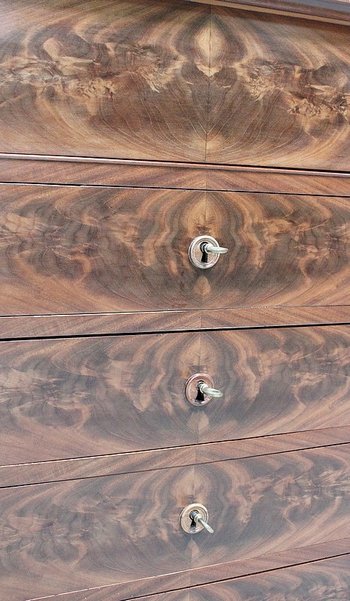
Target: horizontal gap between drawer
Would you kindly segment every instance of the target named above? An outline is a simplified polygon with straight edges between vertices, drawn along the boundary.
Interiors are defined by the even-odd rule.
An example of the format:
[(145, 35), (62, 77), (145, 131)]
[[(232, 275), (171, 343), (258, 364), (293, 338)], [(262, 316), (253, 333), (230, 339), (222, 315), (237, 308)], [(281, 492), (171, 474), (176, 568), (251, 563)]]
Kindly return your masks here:
[[(224, 463), (230, 461), (240, 461), (250, 459), (310, 451), (321, 449), (345, 447), (349, 447), (350, 452), (350, 440), (347, 442), (331, 443), (327, 444), (322, 443), (311, 446), (301, 446), (297, 448), (272, 451), (264, 453), (249, 454), (238, 457), (234, 457), (216, 458), (205, 461), (201, 460), (175, 465), (143, 468), (137, 469), (125, 469), (124, 471), (87, 475), (83, 476), (78, 474), (73, 477), (64, 477), (57, 479), (34, 482), (12, 484), (2, 486), (0, 482), (0, 489), (4, 489), (21, 488), (35, 486), (43, 486), (49, 484), (55, 484), (61, 482), (71, 482), (110, 477), (114, 477), (139, 473), (146, 473), (150, 471), (154, 472), (172, 469), (184, 469), (196, 466), (205, 465), (209, 465), (215, 463)], [(26, 464), (6, 465), (0, 466), (0, 475), (2, 470), (7, 470), (23, 467), (31, 468), (31, 466), (40, 465), (44, 466), (52, 464), (61, 464), (65, 462), (71, 462), (87, 460), (93, 461), (98, 459), (118, 457), (119, 456), (118, 455), (112, 455), (89, 456), (69, 459), (59, 459)], [(127, 452), (119, 455), (126, 456), (132, 454), (146, 455), (156, 452), (160, 454), (165, 451), (187, 450), (186, 448), (206, 446), (217, 444), (224, 444), (231, 441), (217, 441), (214, 443), (200, 443), (188, 446), (188, 445), (143, 451)], [(250, 439), (241, 439), (236, 442), (243, 442)], [(269, 438), (269, 436), (263, 437), (256, 437), (256, 439)], [(299, 432), (287, 434), (299, 434)]]
[(245, 189), (240, 187), (234, 188), (216, 188), (208, 186), (198, 187), (166, 186), (146, 186), (126, 184), (98, 184), (57, 182), (55, 183), (50, 182), (10, 181), (1, 180), (0, 186), (24, 186), (72, 188), (113, 189), (143, 190), (154, 191), (161, 190), (209, 193), (213, 192), (231, 194), (238, 193), (256, 195), (268, 195), (304, 197), (319, 198), (350, 198), (350, 194), (338, 193), (331, 194), (327, 193), (299, 192), (270, 191), (264, 190), (264, 191)]
[[(350, 557), (350, 553), (341, 553), (334, 555), (328, 556), (321, 559), (316, 559), (297, 563), (293, 563), (278, 567), (257, 571), (253, 571), (248, 574), (241, 576), (235, 576), (226, 578), (222, 578), (219, 580), (212, 580), (203, 584), (166, 590), (167, 591), (150, 594), (146, 596), (138, 595), (131, 598), (134, 599), (143, 599), (146, 601), (157, 595), (158, 596), (164, 594), (175, 592), (188, 591), (201, 589), (202, 590), (209, 586), (216, 584), (238, 580), (246, 579), (261, 574), (266, 574), (285, 570), (300, 566), (324, 562), (343, 557)], [(130, 599), (126, 598), (121, 601), (130, 601)], [(37, 601), (35, 598), (28, 601)]]
[(290, 167), (262, 166), (250, 164), (218, 163), (172, 161), (157, 159), (152, 160), (132, 158), (132, 159), (107, 157), (67, 155), (55, 155), (16, 153), (0, 153), (0, 159), (51, 161), (56, 162), (88, 163), (126, 166), (173, 167), (193, 169), (193, 168), (207, 170), (223, 170), (242, 171), (263, 173), (314, 175), (348, 177), (350, 176), (350, 172), (345, 170), (340, 170), (336, 171), (324, 169), (307, 169), (299, 167)]
[[(145, 601), (159, 595), (184, 591), (184, 592), (192, 590), (201, 589), (210, 585), (244, 579), (261, 574), (266, 574), (301, 566), (323, 562), (344, 557), (350, 557), (350, 553), (340, 553), (333, 555), (328, 555), (324, 557), (306, 561), (287, 563), (285, 565), (272, 568), (268, 568), (264, 570), (252, 571), (247, 574), (230, 577), (211, 580), (202, 584), (185, 587), (179, 587), (167, 589), (146, 595), (136, 595), (131, 598), (129, 597), (120, 597), (120, 601), (128, 601), (140, 599), (140, 600), (144, 599)], [(117, 585), (110, 584), (109, 585), (101, 586), (93, 588), (76, 590), (43, 597), (37, 597), (25, 600), (28, 601), (45, 601), (51, 599), (63, 600), (69, 596), (74, 594), (96, 592), (111, 589)], [(181, 571), (175, 574), (181, 574)]]
[[(325, 322), (319, 323), (311, 322), (299, 324), (298, 323), (277, 325), (259, 325), (220, 326), (216, 328), (205, 328), (162, 330), (154, 330), (139, 332), (132, 331), (128, 332), (105, 333), (99, 334), (92, 333), (82, 334), (51, 335), (18, 337), (8, 337), (0, 338), (0, 344), (8, 342), (12, 342), (50, 340), (61, 340), (91, 338), (104, 338), (130, 336), (146, 336), (153, 335), (197, 333), (206, 332), (234, 331), (241, 330), (258, 330), (307, 328), (311, 327), (316, 328), (330, 327), (349, 326), (350, 322), (347, 321), (343, 322)], [(13, 319), (17, 317), (47, 317), (42, 315), (25, 315), (23, 316), (0, 316), (0, 319)], [(65, 317), (63, 316), (53, 315), (53, 317)], [(46, 316), (51, 318), (51, 315)], [(96, 314), (98, 317), (100, 314)]]

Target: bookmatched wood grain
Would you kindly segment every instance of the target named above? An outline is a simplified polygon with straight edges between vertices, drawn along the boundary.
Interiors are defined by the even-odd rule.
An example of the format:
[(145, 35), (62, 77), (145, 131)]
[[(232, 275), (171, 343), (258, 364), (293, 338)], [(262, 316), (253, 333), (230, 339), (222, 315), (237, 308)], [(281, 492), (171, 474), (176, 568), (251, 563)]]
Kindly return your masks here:
[(67, 154), (72, 155), (204, 161), (207, 113), (209, 48), (208, 7), (193, 6), (185, 2), (149, 2), (145, 0), (123, 0), (116, 3), (108, 0), (68, 0), (63, 6), (60, 0), (45, 2), (0, 0), (0, 42), (2, 50), (0, 63), (1, 89), (0, 121), (1, 151), (47, 154)]
[(48, 315), (5, 317), (0, 317), (0, 339), (18, 339), (65, 336), (171, 332), (191, 330), (222, 329), (234, 329), (238, 328), (280, 326), (350, 324), (350, 306), (338, 306), (284, 307), (254, 307), (254, 311), (250, 308), (199, 310), (190, 311), (186, 310), (156, 311), (123, 313), (85, 314), (65, 315)]
[[(0, 243), (0, 304), (3, 315), (60, 314), (196, 309), (241, 308), (253, 306), (274, 306), (347, 305), (350, 299), (350, 237), (349, 230), (350, 202), (348, 198), (227, 192), (127, 189), (96, 187), (17, 185), (0, 185), (1, 238)], [(210, 234), (230, 250), (213, 269), (200, 270), (192, 266), (188, 257), (188, 248), (192, 239), (199, 234)]]
[(211, 308), (262, 305), (328, 305), (349, 304), (348, 286), (347, 282), (350, 277), (350, 231), (349, 227), (350, 199), (288, 195), (216, 192), (208, 192), (206, 222), (208, 231), (230, 250), (207, 275), (208, 288), (204, 290), (203, 304)]
[[(128, 599), (132, 599), (179, 589), (183, 591), (184, 587), (192, 587), (208, 583), (217, 583), (222, 580), (244, 576), (284, 568), (288, 566), (297, 566), (310, 562), (343, 556), (346, 556), (349, 548), (350, 538), (309, 546), (277, 553), (271, 553), (257, 558), (209, 566), (202, 568), (195, 568), (185, 572), (173, 573), (121, 584), (108, 585), (60, 594), (54, 597), (55, 601), (109, 601), (112, 595), (113, 601), (124, 601)], [(45, 601), (52, 600), (52, 596), (41, 598)], [(27, 601), (36, 601), (34, 598)]]
[(92, 185), (157, 188), (241, 191), (338, 196), (350, 196), (350, 175), (344, 172), (331, 172), (278, 169), (263, 167), (240, 167), (224, 165), (185, 163), (165, 161), (138, 161), (115, 159), (102, 159), (83, 157), (41, 157), (37, 155), (0, 154), (0, 180), (4, 183), (22, 183)]
[(182, 467), (248, 457), (275, 454), (286, 452), (336, 445), (342, 445), (350, 442), (350, 425), (338, 427), (328, 428), (292, 433), (266, 436), (249, 439), (210, 443), (134, 452), (48, 461), (5, 465), (0, 466), (0, 488), (20, 485), (44, 483), (121, 474), (133, 473), (172, 467)]
[[(0, 465), (105, 454), (260, 436), (350, 425), (350, 338), (349, 327), (331, 327), (211, 332), (60, 340), (5, 342), (0, 345), (0, 435), (3, 443), (0, 452)], [(196, 408), (185, 399), (185, 384), (190, 375), (206, 372), (223, 393), (223, 399), (214, 399), (206, 406)]]
[(350, 132), (349, 127), (350, 56), (347, 27), (185, 2), (126, 0), (115, 3), (105, 0), (96, 0), (88, 3), (77, 0), (67, 0), (63, 11), (59, 0), (43, 3), (0, 0), (0, 43), (3, 50), (0, 59), (0, 152), (127, 158), (338, 170), (349, 171)]
[[(348, 601), (350, 594), (350, 554), (340, 557), (266, 573), (211, 584), (200, 587), (195, 587), (153, 596), (142, 597), (139, 601), (251, 601), (255, 600), (264, 601), (323, 601), (327, 600)], [(85, 600), (90, 601), (91, 597), (88, 592)]]
[[(68, 601), (116, 601), (148, 595), (155, 601), (349, 601), (349, 556), (331, 558), (349, 552), (350, 355), (348, 326), (324, 324), (350, 321), (349, 215), (350, 211), (350, 57), (348, 27), (225, 8), (221, 0), (205, 3), (134, 0), (50, 0), (46, 2), (0, 0), (0, 181), (0, 208), (0, 338), (59, 336), (52, 340), (3, 341), (0, 345), (0, 594), (7, 601), (31, 601), (42, 597)], [(230, 249), (214, 269), (203, 273), (192, 267), (186, 254), (191, 239), (206, 232)], [(225, 396), (196, 409), (185, 400), (184, 383), (194, 372), (208, 372)], [(195, 500), (207, 505), (216, 534), (191, 537), (181, 531), (178, 517), (184, 505)], [(327, 2), (320, 18), (347, 18), (347, 11)], [(287, 7), (310, 14), (303, 2), (291, 0)], [(265, 328), (293, 324), (323, 323), (322, 327)], [(328, 557), (329, 561), (283, 569)]]
[(212, 11), (211, 42), (211, 76), (209, 110), (209, 126), (206, 157), (209, 162), (256, 165), (349, 170), (350, 130), (349, 126), (350, 56), (348, 28), (328, 24), (314, 23), (269, 15), (241, 12), (222, 7), (214, 7)]
[[(0, 491), (2, 537), (1, 541), (2, 557), (0, 568), (2, 592), (8, 601), (16, 601), (104, 585), (129, 583), (161, 575), (203, 568), (228, 563), (242, 569), (245, 560), (250, 560), (250, 574), (259, 564), (259, 559), (280, 552), (293, 560), (293, 550), (307, 548), (312, 561), (312, 547), (328, 543), (330, 549), (350, 537), (348, 494), (350, 488), (349, 449), (345, 447), (321, 449), (231, 461), (193, 467), (168, 469), (144, 473), (4, 489)], [(211, 536), (201, 533), (195, 538), (182, 532), (179, 526), (179, 515), (183, 506), (194, 499), (207, 504), (215, 534)], [(18, 570), (22, 573), (19, 583)]]
[(63, 313), (146, 310), (188, 308), (200, 305), (202, 293), (201, 281), (188, 259), (188, 247), (192, 238), (205, 230), (205, 193), (162, 190), (118, 189), (99, 187), (8, 186), (3, 184), (0, 188), (0, 214), (2, 235), (0, 244), (0, 305), (4, 314)]

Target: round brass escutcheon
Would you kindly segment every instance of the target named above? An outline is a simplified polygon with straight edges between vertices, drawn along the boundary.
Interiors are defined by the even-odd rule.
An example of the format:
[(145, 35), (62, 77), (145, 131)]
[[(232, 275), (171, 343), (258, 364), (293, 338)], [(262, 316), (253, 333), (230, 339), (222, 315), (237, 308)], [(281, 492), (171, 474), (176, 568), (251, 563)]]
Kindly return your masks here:
[(221, 254), (227, 254), (228, 249), (220, 246), (217, 240), (211, 236), (207, 235), (202, 235), (193, 239), (189, 247), (188, 253), (191, 263), (196, 267), (202, 269), (208, 269), (214, 266), (218, 261)]
[(215, 533), (212, 528), (208, 523), (209, 514), (207, 508), (200, 503), (192, 503), (185, 507), (182, 511), (180, 517), (180, 524), (182, 528), (186, 533), (191, 534), (196, 534), (200, 532), (204, 529), (211, 534)]
[(211, 401), (213, 397), (207, 394), (202, 394), (199, 387), (201, 383), (205, 383), (210, 388), (214, 388), (214, 381), (208, 374), (204, 373), (196, 373), (189, 378), (186, 383), (185, 387), (185, 391), (186, 399), (193, 405), (198, 407), (207, 405)]

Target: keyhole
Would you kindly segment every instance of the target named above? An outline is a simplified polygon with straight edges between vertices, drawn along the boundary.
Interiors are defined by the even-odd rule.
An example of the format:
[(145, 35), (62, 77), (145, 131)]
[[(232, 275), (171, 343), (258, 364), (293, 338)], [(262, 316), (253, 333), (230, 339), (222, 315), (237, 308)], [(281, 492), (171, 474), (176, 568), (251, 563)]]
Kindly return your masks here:
[(200, 384), (204, 383), (203, 382), (199, 382), (197, 388), (197, 395), (195, 399), (198, 403), (204, 402), (205, 400), (203, 392), (200, 389)]
[(205, 242), (200, 245), (200, 249), (202, 253), (201, 262), (205, 264), (208, 263), (208, 253), (206, 250), (207, 243)]
[(191, 524), (190, 528), (192, 529), (196, 529), (197, 525), (195, 520), (193, 516), (193, 514), (191, 511), (191, 515), (190, 513), (189, 517), (191, 521)]

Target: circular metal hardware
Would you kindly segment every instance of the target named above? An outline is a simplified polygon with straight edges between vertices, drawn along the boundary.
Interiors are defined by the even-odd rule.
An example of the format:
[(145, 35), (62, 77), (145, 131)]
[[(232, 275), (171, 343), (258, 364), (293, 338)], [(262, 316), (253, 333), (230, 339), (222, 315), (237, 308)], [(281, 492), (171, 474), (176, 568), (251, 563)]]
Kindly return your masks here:
[(214, 381), (207, 373), (198, 373), (191, 376), (187, 381), (185, 387), (185, 392), (186, 398), (193, 406), (203, 406), (209, 403), (214, 397), (217, 398), (224, 396), (221, 391), (214, 388)]
[(204, 529), (213, 535), (214, 531), (208, 523), (209, 514), (207, 508), (203, 505), (199, 503), (192, 503), (185, 507), (182, 511), (180, 517), (180, 524), (182, 528), (186, 533), (191, 534), (196, 534), (200, 532)]
[(191, 263), (196, 267), (202, 269), (207, 269), (213, 267), (219, 259), (221, 254), (226, 254), (229, 249), (220, 246), (216, 239), (208, 235), (202, 235), (193, 239), (189, 247), (188, 253)]

